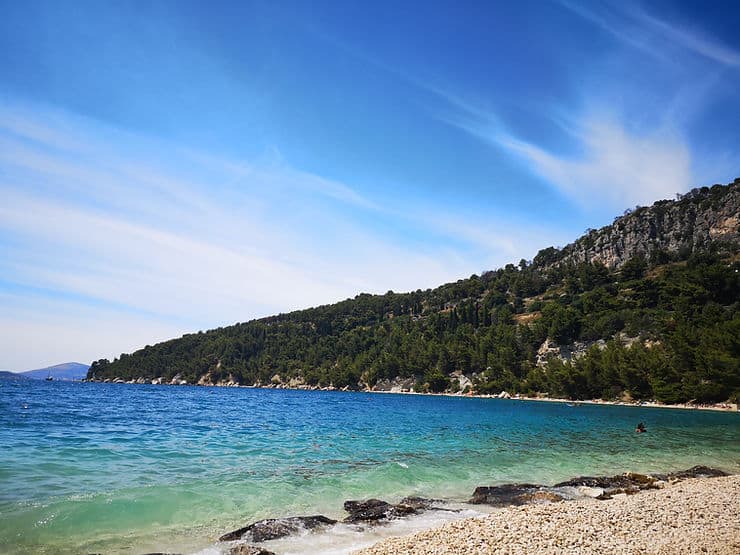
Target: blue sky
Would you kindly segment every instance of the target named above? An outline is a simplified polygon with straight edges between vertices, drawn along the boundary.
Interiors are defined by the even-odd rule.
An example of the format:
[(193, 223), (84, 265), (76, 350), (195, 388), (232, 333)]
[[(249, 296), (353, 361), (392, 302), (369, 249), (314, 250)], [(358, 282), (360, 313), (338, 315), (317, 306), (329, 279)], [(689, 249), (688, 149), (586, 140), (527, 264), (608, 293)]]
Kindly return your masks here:
[(734, 3), (524, 1), (520, 2), (21, 2), (0, 0), (0, 369), (22, 370), (70, 360), (89, 362), (189, 332), (347, 298), (359, 293), (422, 289), (531, 257), (542, 247), (567, 244), (589, 227), (601, 227), (625, 210), (702, 185), (727, 182), (739, 175), (740, 93), (740, 6)]

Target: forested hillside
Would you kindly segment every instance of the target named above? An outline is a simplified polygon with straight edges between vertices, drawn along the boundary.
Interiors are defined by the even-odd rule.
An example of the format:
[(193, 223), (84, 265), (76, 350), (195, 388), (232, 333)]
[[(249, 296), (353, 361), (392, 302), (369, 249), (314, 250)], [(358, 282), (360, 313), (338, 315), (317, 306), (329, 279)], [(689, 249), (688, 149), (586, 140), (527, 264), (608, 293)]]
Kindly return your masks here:
[(651, 207), (638, 208), (616, 219), (614, 224), (589, 233), (564, 249), (546, 248), (530, 262), (525, 261), (430, 290), (380, 295), (361, 294), (343, 302), (196, 333), (92, 364), (87, 378), (102, 379), (185, 381), (189, 383), (224, 383), (388, 389), (393, 386), (421, 391), (455, 391), (466, 388), (479, 393), (537, 393), (574, 398), (609, 398), (655, 399), (666, 402), (735, 400), (740, 393), (740, 271), (738, 215), (740, 211), (740, 179), (730, 185), (696, 189), (675, 201), (659, 201)]

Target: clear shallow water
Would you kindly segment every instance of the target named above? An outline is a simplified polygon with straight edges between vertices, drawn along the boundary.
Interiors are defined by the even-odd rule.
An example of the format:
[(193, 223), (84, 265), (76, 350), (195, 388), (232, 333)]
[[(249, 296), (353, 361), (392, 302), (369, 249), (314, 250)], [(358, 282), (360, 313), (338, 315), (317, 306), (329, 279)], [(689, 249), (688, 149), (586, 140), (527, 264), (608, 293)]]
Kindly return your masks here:
[[(683, 410), (598, 406), (504, 400), (353, 393), (100, 384), (30, 381), (0, 381), (0, 553), (141, 553), (154, 550), (192, 552), (211, 547), (220, 534), (260, 518), (320, 513), (340, 519), (344, 499), (375, 497), (393, 501), (410, 494), (465, 501), (476, 486), (518, 481), (550, 484), (579, 475), (606, 475), (626, 471), (650, 472), (678, 470), (702, 463), (740, 473), (740, 414)], [(638, 421), (646, 422), (648, 434), (633, 434)]]

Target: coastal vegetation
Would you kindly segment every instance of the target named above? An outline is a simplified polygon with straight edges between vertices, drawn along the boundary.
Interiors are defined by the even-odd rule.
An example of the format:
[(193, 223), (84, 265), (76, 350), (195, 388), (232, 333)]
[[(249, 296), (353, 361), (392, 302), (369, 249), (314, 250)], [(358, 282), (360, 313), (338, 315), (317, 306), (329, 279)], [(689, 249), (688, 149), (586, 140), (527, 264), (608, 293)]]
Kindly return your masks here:
[(740, 179), (730, 185), (698, 188), (674, 201), (663, 201), (628, 212), (601, 230), (592, 230), (564, 249), (549, 247), (532, 259), (423, 291), (377, 295), (364, 294), (336, 303), (187, 335), (108, 360), (94, 361), (88, 373), (88, 379), (176, 379), (191, 383), (234, 383), (250, 385), (295, 385), (355, 389), (396, 387), (421, 392), (527, 393), (579, 399), (601, 398), (610, 399), (655, 400), (666, 403), (735, 401), (740, 394), (740, 258), (738, 254), (738, 203)]

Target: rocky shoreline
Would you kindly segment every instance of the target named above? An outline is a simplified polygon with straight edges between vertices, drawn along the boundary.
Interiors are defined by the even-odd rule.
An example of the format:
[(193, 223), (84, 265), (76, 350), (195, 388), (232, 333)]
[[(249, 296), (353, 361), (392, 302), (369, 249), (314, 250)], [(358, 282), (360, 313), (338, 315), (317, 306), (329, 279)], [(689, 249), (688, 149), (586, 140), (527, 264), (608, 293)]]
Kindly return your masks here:
[(449, 555), (463, 553), (474, 555), (501, 553), (586, 554), (607, 553), (679, 555), (688, 554), (740, 554), (740, 513), (737, 502), (740, 491), (740, 474), (709, 479), (694, 479), (668, 482), (659, 488), (636, 495), (619, 494), (609, 501), (583, 499), (568, 503), (533, 504), (506, 508), (484, 517), (457, 521), (410, 536), (385, 540), (369, 548), (358, 551), (353, 555)]
[[(574, 511), (578, 513), (585, 504), (592, 509), (651, 490), (655, 491), (670, 490), (687, 479), (700, 478), (699, 482), (704, 482), (706, 491), (717, 491), (713, 485), (706, 486), (707, 478), (728, 479), (736, 493), (740, 493), (740, 476), (729, 476), (723, 471), (703, 466), (696, 466), (684, 471), (650, 475), (630, 473), (607, 477), (579, 477), (550, 486), (533, 484), (511, 484), (477, 487), (468, 503), (488, 505), (508, 511), (522, 509), (525, 521), (530, 510), (538, 515), (542, 514), (543, 507), (564, 507), (553, 510), (555, 514), (567, 516)], [(268, 548), (258, 544), (288, 536), (324, 530), (340, 522), (322, 515), (310, 515), (261, 520), (222, 535), (218, 541), (227, 543), (226, 550), (231, 555), (275, 555)], [(381, 526), (389, 522), (430, 511), (452, 511), (443, 501), (416, 497), (408, 497), (395, 504), (376, 499), (346, 501), (343, 506), (348, 515), (341, 524), (354, 526), (359, 534), (368, 526)], [(439, 546), (436, 534), (463, 533), (466, 525), (475, 528), (485, 527), (486, 518), (502, 520), (498, 511), (483, 519), (471, 519), (450, 523), (441, 529), (424, 532), (410, 538), (390, 539), (359, 553), (366, 555), (401, 553), (459, 553), (458, 538)], [(492, 553), (499, 548), (482, 542), (473, 550), (463, 549), (467, 553)], [(658, 513), (662, 507), (653, 507)]]
[(600, 399), (584, 400), (576, 400), (541, 396), (533, 397), (516, 394), (512, 395), (505, 391), (495, 394), (478, 394), (469, 392), (440, 393), (417, 392), (405, 387), (368, 387), (359, 389), (314, 386), (292, 380), (288, 383), (278, 382), (267, 384), (242, 385), (232, 381), (212, 383), (203, 379), (196, 383), (191, 383), (176, 375), (169, 381), (160, 378), (150, 379), (141, 377), (136, 379), (126, 380), (120, 378), (86, 379), (82, 382), (99, 383), (150, 385), (217, 387), (225, 387), (255, 389), (277, 389), (303, 391), (330, 391), (414, 395), (443, 396), (494, 399), (506, 399), (524, 401), (551, 402), (564, 403), (577, 406), (585, 404), (592, 405), (627, 406), (636, 407), (705, 410), (728, 412), (739, 412), (740, 406), (736, 403), (696, 404), (685, 403), (681, 404), (664, 404), (653, 401), (630, 402), (622, 401), (612, 401)]

